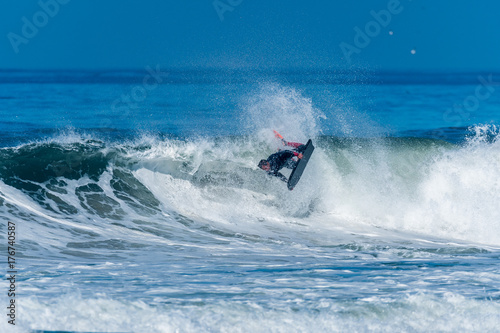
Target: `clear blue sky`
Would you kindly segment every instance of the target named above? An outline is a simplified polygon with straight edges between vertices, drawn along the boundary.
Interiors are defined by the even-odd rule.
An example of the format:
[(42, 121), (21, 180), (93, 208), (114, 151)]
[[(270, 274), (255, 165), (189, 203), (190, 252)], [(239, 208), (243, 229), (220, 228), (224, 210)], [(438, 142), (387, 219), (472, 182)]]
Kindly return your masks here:
[[(42, 0), (47, 5), (45, 11), (37, 1), (1, 0), (0, 22), (0, 69), (60, 69), (144, 68), (159, 65), (163, 68), (215, 67), (220, 68), (311, 68), (393, 70), (438, 70), (483, 71), (500, 70), (500, 0), (471, 1), (461, 0), (401, 0), (397, 7), (395, 0), (318, 1), (216, 0), (219, 6), (217, 11), (212, 0)], [(377, 22), (370, 11), (379, 12), (391, 7), (390, 17), (382, 15), (381, 23)], [(370, 37), (355, 41), (357, 27), (365, 34), (368, 23)], [(351, 45), (356, 50), (347, 57), (341, 46)], [(55, 1), (65, 3), (54, 6)]]

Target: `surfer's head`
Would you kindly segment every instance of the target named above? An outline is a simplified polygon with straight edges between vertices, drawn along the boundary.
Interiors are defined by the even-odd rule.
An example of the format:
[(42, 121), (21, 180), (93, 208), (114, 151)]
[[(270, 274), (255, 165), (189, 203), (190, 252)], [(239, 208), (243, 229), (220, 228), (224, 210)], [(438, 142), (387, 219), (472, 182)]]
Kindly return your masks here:
[(270, 169), (270, 164), (267, 160), (263, 159), (259, 162), (258, 167), (261, 168), (262, 170), (269, 171)]

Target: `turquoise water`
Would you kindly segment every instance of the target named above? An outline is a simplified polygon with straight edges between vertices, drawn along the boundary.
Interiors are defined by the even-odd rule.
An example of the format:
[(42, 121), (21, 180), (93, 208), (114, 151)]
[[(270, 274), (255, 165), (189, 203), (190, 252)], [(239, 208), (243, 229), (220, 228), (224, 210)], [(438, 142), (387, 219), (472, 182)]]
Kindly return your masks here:
[[(7, 220), (16, 223), (17, 307), (16, 327), (19, 331), (202, 332), (218, 331), (281, 332), (326, 331), (495, 331), (500, 321), (499, 213), (500, 144), (498, 140), (499, 85), (481, 83), (489, 74), (342, 73), (306, 72), (275, 73), (168, 71), (154, 77), (146, 71), (127, 72), (3, 72), (0, 76), (0, 214), (2, 225), (0, 249), (7, 253)], [(280, 147), (271, 130), (276, 129), (290, 141), (304, 142), (311, 137), (317, 147), (300, 183), (292, 193), (278, 180), (265, 177), (255, 164)], [(8, 280), (2, 279), (2, 304), (8, 305)], [(0, 322), (2, 332), (12, 329), (5, 319)]]

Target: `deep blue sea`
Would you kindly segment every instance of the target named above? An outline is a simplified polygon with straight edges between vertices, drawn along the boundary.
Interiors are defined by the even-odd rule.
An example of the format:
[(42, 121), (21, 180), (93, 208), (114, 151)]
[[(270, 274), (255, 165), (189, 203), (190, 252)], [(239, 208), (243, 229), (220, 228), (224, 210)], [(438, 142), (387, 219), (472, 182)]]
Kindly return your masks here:
[[(0, 286), (2, 316), (0, 332), (417, 332), (498, 332), (500, 321), (500, 73), (464, 73), (200, 70), (167, 70), (153, 67), (135, 71), (0, 71), (0, 250), (4, 256)], [(312, 139), (316, 148), (299, 184), (290, 192), (280, 180), (268, 177), (256, 164), (281, 147), (272, 130), (278, 130), (288, 141), (303, 142)], [(8, 305), (15, 299), (15, 328), (10, 322)], [(15, 270), (15, 297), (9, 295), (11, 271)], [(15, 228), (14, 244), (7, 235)]]

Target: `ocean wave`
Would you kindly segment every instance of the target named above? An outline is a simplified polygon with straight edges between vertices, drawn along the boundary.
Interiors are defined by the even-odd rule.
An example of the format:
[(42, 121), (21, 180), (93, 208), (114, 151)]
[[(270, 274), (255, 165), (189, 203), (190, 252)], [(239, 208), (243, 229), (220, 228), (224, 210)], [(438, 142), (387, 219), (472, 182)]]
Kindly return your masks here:
[[(478, 126), (464, 144), (458, 145), (434, 139), (410, 138), (385, 138), (363, 139), (320, 136), (314, 138), (317, 148), (299, 186), (291, 193), (279, 180), (267, 177), (256, 165), (259, 159), (268, 157), (280, 144), (271, 137), (256, 136), (190, 139), (186, 140), (162, 139), (148, 135), (130, 142), (110, 142), (95, 140), (85, 136), (59, 137), (0, 150), (0, 195), (2, 214), (8, 219), (24, 219), (27, 213), (23, 207), (15, 207), (20, 198), (37, 211), (60, 220), (78, 221), (81, 226), (97, 219), (105, 223), (117, 223), (155, 216), (184, 216), (189, 219), (242, 232), (248, 231), (263, 221), (308, 223), (308, 219), (314, 218), (325, 224), (350, 222), (383, 229), (413, 232), (417, 234), (496, 245), (500, 244), (496, 238), (500, 217), (496, 204), (500, 198), (500, 148), (495, 127)], [(6, 203), (13, 205), (16, 209), (8, 209)]]

